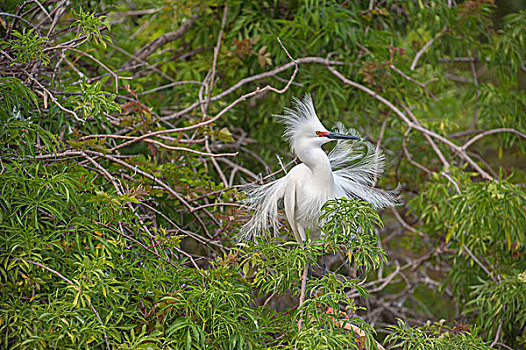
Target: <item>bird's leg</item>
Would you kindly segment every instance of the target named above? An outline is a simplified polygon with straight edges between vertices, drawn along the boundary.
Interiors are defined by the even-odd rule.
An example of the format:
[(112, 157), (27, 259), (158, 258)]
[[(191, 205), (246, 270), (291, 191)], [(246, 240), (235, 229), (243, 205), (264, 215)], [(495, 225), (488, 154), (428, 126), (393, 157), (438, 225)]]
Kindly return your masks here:
[[(307, 276), (306, 280), (310, 281), (312, 277), (312, 266), (310, 262), (308, 264), (308, 269)], [(310, 289), (306, 291), (306, 299), (310, 299), (311, 291)]]
[[(310, 261), (308, 261), (305, 267), (306, 269), (306, 274), (304, 278), (306, 280), (301, 283), (305, 282), (306, 285), (306, 282), (311, 280), (312, 276), (312, 265)], [(310, 290), (306, 291), (306, 299), (309, 299), (310, 297)], [(304, 249), (306, 250), (307, 246), (307, 243), (305, 239), (303, 242)]]
[(322, 250), (321, 262), (322, 268), (322, 276), (325, 276), (327, 273), (326, 263), (325, 256), (326, 252), (324, 247)]
[(351, 268), (352, 266), (353, 275), (350, 277), (354, 278), (357, 278), (357, 272), (356, 263), (354, 258), (354, 254), (351, 252), (349, 257), (350, 257), (349, 261)]
[[(310, 280), (312, 277), (312, 265), (310, 261), (308, 261), (308, 267), (307, 280)], [(303, 241), (304, 249), (306, 249), (306, 241)]]

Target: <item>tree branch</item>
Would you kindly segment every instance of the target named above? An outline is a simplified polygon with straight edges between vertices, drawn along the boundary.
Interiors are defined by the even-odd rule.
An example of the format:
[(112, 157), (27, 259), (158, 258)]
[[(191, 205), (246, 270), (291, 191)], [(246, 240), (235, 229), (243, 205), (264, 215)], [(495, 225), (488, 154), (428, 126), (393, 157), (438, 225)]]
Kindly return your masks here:
[[(135, 57), (141, 60), (145, 60), (149, 56), (155, 52), (160, 47), (185, 35), (192, 26), (197, 18), (199, 18), (199, 14), (195, 14), (185, 22), (181, 27), (174, 31), (163, 34), (144, 46), (135, 53)], [(134, 58), (126, 62), (125, 66), (132, 65), (138, 60)]]

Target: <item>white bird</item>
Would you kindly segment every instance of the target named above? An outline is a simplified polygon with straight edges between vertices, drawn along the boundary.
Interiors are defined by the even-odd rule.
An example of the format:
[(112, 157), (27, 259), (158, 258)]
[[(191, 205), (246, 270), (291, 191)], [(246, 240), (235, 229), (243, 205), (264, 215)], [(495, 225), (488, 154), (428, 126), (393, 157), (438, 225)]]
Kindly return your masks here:
[[(379, 209), (396, 204), (398, 191), (386, 191), (372, 187), (375, 180), (383, 173), (384, 157), (380, 150), (375, 148), (354, 130), (346, 130), (342, 123), (337, 124), (338, 132), (331, 132), (326, 129), (317, 117), (310, 95), (306, 95), (302, 101), (294, 97), (295, 109), (285, 108), (285, 115), (277, 115), (286, 127), (284, 135), (289, 141), (292, 150), (302, 163), (295, 166), (283, 177), (260, 186), (254, 185), (247, 192), (246, 204), (254, 210), (253, 217), (240, 229), (239, 240), (248, 240), (265, 233), (271, 227), (276, 234), (279, 223), (279, 204), (283, 200), (285, 214), (297, 241), (301, 244), (307, 240), (307, 231), (312, 239), (320, 234), (318, 219), (323, 205), (329, 200), (337, 198), (358, 198), (369, 202), (374, 208)], [(325, 153), (321, 146), (333, 140), (340, 140), (329, 154)]]

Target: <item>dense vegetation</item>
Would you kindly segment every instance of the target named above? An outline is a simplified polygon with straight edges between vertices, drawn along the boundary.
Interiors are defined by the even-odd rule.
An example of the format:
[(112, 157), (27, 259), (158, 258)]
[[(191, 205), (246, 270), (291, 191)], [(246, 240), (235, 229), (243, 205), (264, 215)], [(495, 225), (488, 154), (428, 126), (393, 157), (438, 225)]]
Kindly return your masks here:
[[(526, 147), (525, 78), (526, 11), (518, 10), (498, 19), (492, 17), (498, 8), (491, 0), (449, 1), (137, 1), (8, 1), (0, 5), (0, 342), (2, 349), (86, 348), (149, 349), (524, 349), (526, 345)], [(378, 186), (390, 189), (402, 184), (401, 205), (379, 214), (359, 200), (337, 200), (325, 204), (325, 232), (334, 232), (304, 246), (293, 242), (285, 220), (279, 238), (266, 233), (253, 242), (237, 242), (236, 234), (251, 212), (242, 206), (246, 183), (263, 183), (296, 163), (281, 135), (282, 129), (272, 116), (306, 93), (311, 93), (320, 118), (329, 128), (337, 121), (356, 129), (384, 151), (389, 165)], [(301, 278), (309, 261), (314, 273), (302, 294)], [(326, 255), (326, 274), (322, 274), (322, 255)]]

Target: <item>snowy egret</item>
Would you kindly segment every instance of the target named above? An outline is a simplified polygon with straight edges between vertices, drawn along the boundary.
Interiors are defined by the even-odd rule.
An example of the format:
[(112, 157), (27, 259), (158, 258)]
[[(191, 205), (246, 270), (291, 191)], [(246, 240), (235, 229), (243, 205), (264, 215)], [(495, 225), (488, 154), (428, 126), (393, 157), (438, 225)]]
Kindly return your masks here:
[[(384, 157), (380, 150), (375, 148), (354, 130), (347, 130), (341, 123), (337, 124), (337, 132), (331, 132), (326, 129), (317, 117), (310, 95), (306, 95), (303, 100), (294, 99), (295, 109), (285, 108), (285, 115), (278, 115), (279, 119), (285, 124), (286, 128), (284, 136), (288, 139), (292, 150), (302, 163), (295, 166), (283, 177), (259, 186), (252, 186), (247, 192), (247, 203), (254, 211), (253, 217), (241, 228), (239, 239), (247, 240), (263, 233), (270, 228), (277, 232), (279, 217), (278, 205), (282, 200), (286, 217), (298, 242), (302, 243), (307, 240), (307, 231), (312, 238), (320, 234), (318, 222), (322, 207), (327, 200), (338, 198), (358, 198), (368, 202), (377, 209), (394, 205), (398, 194), (397, 190), (389, 192), (373, 187), (375, 180), (383, 173)], [(328, 155), (322, 148), (323, 145), (334, 140), (339, 141)]]

